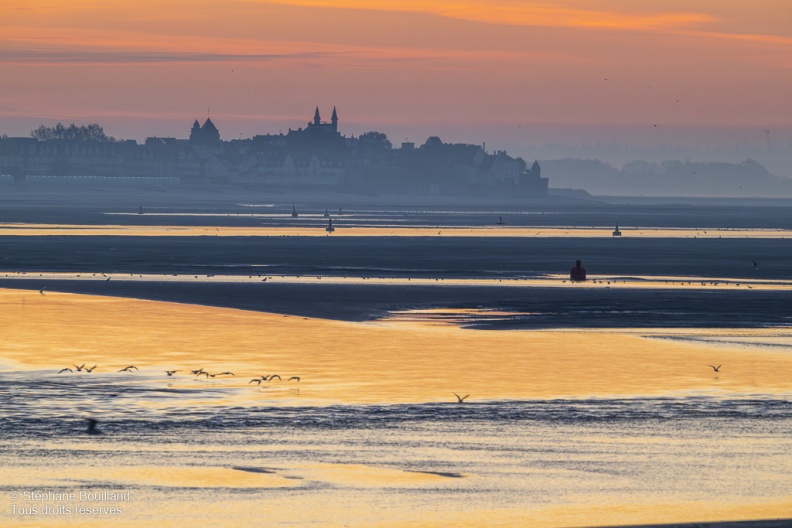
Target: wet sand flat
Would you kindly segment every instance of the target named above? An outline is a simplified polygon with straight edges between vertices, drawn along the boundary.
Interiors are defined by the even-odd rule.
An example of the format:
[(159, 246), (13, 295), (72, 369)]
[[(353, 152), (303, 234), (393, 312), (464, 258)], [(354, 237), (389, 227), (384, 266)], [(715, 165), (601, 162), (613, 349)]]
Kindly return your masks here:
[[(316, 193), (312, 197), (207, 189), (184, 192), (7, 193), (1, 201), (0, 224), (70, 225), (71, 233), (0, 235), (0, 321), (5, 335), (0, 357), (0, 507), (2, 525), (30, 525), (31, 518), (9, 513), (14, 493), (29, 487), (55, 491), (120, 489), (132, 494), (119, 517), (47, 517), (47, 526), (187, 526), (220, 519), (232, 527), (266, 522), (274, 526), (589, 526), (734, 521), (789, 518), (791, 448), (789, 266), (792, 244), (780, 230), (791, 228), (787, 207), (724, 204), (618, 205), (550, 201), (510, 204), (418, 201), (409, 207), (389, 198)], [(343, 205), (345, 219), (363, 230), (402, 224), (417, 236), (295, 236), (324, 224), (323, 212)], [(488, 230), (499, 215), (515, 230), (553, 225), (563, 236), (444, 236), (442, 230)], [(691, 230), (730, 229), (737, 237), (634, 237), (636, 227)], [(591, 275), (587, 284), (570, 284), (564, 276), (579, 257)], [(57, 371), (83, 363), (98, 366), (93, 373)], [(614, 240), (606, 231), (618, 222), (628, 236)], [(100, 435), (85, 432), (87, 417), (98, 419)], [(250, 384), (252, 378), (278, 373), (282, 379)], [(293, 200), (301, 214), (297, 228), (289, 215)], [(127, 236), (138, 227), (164, 236)], [(751, 229), (782, 233), (780, 238), (761, 237)], [(230, 236), (199, 235), (212, 226)], [(216, 376), (188, 374), (199, 367)], [(121, 224), (114, 237), (104, 229)], [(133, 363), (139, 370), (118, 372)]]
[(788, 264), (792, 258), (792, 239), (774, 240), (748, 238), (730, 239), (626, 238), (622, 239), (565, 237), (528, 239), (488, 237), (208, 237), (52, 236), (0, 236), (0, 246), (3, 250), (0, 271), (60, 271), (116, 273), (247, 274), (259, 272), (268, 275), (296, 274), (369, 276), (478, 277), (506, 278), (565, 273), (581, 258), (590, 275), (643, 276), (647, 275), (757, 279), (789, 279)]
[(749, 289), (744, 284), (740, 287), (685, 285), (660, 289), (640, 287), (640, 283), (625, 288), (604, 284), (579, 287), (559, 283), (557, 287), (518, 285), (495, 281), (492, 285), (428, 284), (381, 284), (372, 279), (349, 284), (315, 280), (302, 282), (298, 279), (261, 281), (257, 277), (240, 283), (194, 279), (184, 281), (158, 280), (128, 280), (117, 275), (109, 280), (100, 273), (73, 280), (42, 279), (31, 273), (24, 276), (0, 274), (0, 288), (30, 289), (37, 295), (40, 288), (46, 288), (44, 296), (57, 292), (124, 297), (233, 308), (290, 315), (352, 321), (363, 321), (386, 317), (390, 312), (426, 308), (457, 308), (503, 310), (513, 312), (513, 316), (480, 320), (471, 319), (469, 323), (483, 328), (524, 329), (560, 328), (631, 328), (664, 326), (690, 328), (787, 326), (792, 321), (786, 289)]

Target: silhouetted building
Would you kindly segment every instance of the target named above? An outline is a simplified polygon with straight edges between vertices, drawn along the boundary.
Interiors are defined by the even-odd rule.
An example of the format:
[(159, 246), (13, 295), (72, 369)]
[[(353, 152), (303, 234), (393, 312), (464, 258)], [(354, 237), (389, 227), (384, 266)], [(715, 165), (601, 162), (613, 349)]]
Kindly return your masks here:
[(210, 118), (207, 118), (202, 127), (197, 120), (194, 123), (191, 130), (189, 140), (191, 145), (212, 145), (220, 143), (220, 133)]
[(318, 105), (307, 127), (277, 134), (257, 135), (250, 139), (222, 141), (219, 130), (208, 117), (202, 125), (196, 120), (193, 124), (188, 139), (150, 137), (141, 146), (134, 141), (62, 140), (39, 141), (33, 138), (0, 138), (0, 174), (10, 174), (22, 180), (28, 175), (57, 176), (146, 177), (151, 176), (177, 178), (182, 182), (231, 182), (283, 186), (345, 186), (375, 191), (454, 194), (492, 192), (542, 196), (547, 194), (547, 179), (541, 177), (541, 169), (536, 161), (529, 169), (522, 158), (512, 158), (504, 150), (489, 154), (482, 145), (444, 143), (438, 136), (429, 137), (418, 149), (413, 142), (405, 142), (396, 150), (383, 132), (367, 131), (358, 137), (340, 135), (338, 113), (334, 106), (330, 122), (323, 122)]
[(319, 109), (317, 105), (315, 112), (313, 122), (308, 123), (306, 131), (312, 134), (323, 134), (334, 135), (338, 134), (338, 118), (336, 109), (334, 106), (330, 123), (322, 122)]

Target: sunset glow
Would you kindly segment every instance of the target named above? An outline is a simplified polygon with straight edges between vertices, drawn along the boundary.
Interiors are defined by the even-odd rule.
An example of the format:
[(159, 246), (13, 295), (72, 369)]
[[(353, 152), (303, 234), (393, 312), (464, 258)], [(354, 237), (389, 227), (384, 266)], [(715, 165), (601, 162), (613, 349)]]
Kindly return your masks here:
[(423, 141), (430, 134), (452, 141), (495, 142), (531, 156), (530, 145), (543, 142), (601, 139), (604, 126), (612, 137), (652, 144), (694, 141), (694, 129), (746, 130), (746, 140), (761, 139), (761, 128), (774, 127), (778, 138), (792, 130), (789, 114), (785, 111), (792, 73), (791, 7), (774, 2), (707, 2), (551, 1), (532, 3), (511, 0), (402, 2), (349, 0), (199, 1), (7, 1), (0, 2), (1, 133), (24, 136), (41, 122), (101, 122), (114, 137), (141, 139), (155, 135), (185, 136), (192, 120), (210, 113), (225, 140), (304, 126), (315, 104), (328, 113), (334, 104), (339, 108), (342, 132), (351, 135), (378, 128), (396, 140)]

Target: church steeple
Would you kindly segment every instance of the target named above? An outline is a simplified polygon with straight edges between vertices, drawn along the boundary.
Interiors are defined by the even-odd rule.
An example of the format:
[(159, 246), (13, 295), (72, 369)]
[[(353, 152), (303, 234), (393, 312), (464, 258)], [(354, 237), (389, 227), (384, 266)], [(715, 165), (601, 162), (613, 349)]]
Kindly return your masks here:
[(191, 129), (190, 134), (190, 142), (195, 143), (199, 141), (201, 136), (201, 127), (197, 119), (196, 119)]
[(308, 121), (308, 126), (306, 130), (312, 138), (323, 138), (338, 136), (338, 115), (335, 106), (333, 109), (331, 122), (322, 122), (318, 105), (315, 110), (313, 121)]

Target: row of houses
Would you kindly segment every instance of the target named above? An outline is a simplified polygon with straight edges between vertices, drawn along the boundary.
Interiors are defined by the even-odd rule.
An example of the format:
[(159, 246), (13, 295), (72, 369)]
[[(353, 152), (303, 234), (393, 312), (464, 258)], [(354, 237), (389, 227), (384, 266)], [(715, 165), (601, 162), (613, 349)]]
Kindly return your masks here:
[(141, 145), (135, 141), (53, 140), (42, 141), (32, 138), (0, 138), (0, 174), (9, 174), (20, 180), (30, 176), (77, 176), (178, 178), (182, 183), (201, 182), (221, 182), (272, 185), (335, 186), (381, 186), (397, 189), (401, 187), (418, 192), (431, 188), (451, 191), (455, 188), (480, 186), (519, 189), (532, 194), (547, 194), (547, 179), (542, 178), (538, 162), (529, 167), (521, 158), (513, 158), (503, 151), (488, 154), (481, 145), (447, 144), (433, 136), (417, 149), (413, 143), (403, 143), (400, 148), (393, 148), (384, 134), (372, 132), (356, 137), (342, 136), (338, 131), (338, 116), (334, 108), (331, 124), (322, 122), (317, 108), (313, 121), (305, 128), (289, 130), (287, 134), (264, 135), (242, 140), (222, 141), (217, 128), (209, 118), (201, 125), (195, 121), (188, 139), (150, 137)]

